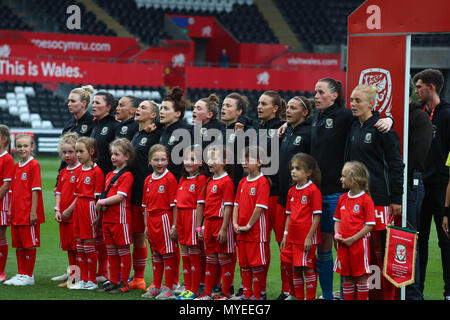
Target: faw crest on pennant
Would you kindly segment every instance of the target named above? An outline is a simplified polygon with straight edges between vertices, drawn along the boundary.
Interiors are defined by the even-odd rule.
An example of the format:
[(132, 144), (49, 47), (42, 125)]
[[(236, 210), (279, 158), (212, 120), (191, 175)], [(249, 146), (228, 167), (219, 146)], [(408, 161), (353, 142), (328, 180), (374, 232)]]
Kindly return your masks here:
[(387, 116), (391, 116), (390, 111), (392, 107), (392, 84), (391, 75), (389, 71), (381, 68), (371, 68), (363, 70), (361, 73), (358, 84), (363, 84), (373, 86), (377, 88), (378, 90), (376, 101), (373, 109), (379, 112), (380, 114), (384, 111)]

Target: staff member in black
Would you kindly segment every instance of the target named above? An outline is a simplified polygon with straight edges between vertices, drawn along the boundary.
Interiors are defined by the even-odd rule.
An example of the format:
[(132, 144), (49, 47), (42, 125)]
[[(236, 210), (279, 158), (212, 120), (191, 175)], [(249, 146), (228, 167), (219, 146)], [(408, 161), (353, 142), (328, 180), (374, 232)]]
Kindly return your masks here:
[(135, 134), (138, 130), (139, 124), (134, 120), (136, 109), (139, 104), (139, 100), (133, 96), (123, 96), (118, 102), (115, 114), (115, 119), (119, 122), (116, 128), (115, 132), (115, 136), (119, 138), (126, 138), (131, 141)]
[(98, 158), (97, 164), (102, 170), (105, 176), (113, 169), (111, 158), (109, 144), (115, 139), (115, 130), (118, 123), (115, 119), (114, 116), (117, 103), (113, 95), (107, 92), (101, 92), (103, 91), (95, 93), (92, 105), (92, 111), (94, 118), (94, 126), (91, 135), (91, 137), (95, 139), (97, 143), (99, 159)]
[(134, 179), (131, 196), (132, 218), (133, 254), (133, 269), (134, 271), (133, 280), (129, 282), (130, 289), (145, 289), (146, 286), (144, 278), (144, 274), (147, 258), (147, 250), (145, 234), (145, 225), (142, 204), (143, 188), (146, 177), (154, 171), (148, 162), (148, 154), (151, 147), (155, 144), (159, 143), (161, 133), (159, 129), (155, 129), (150, 132), (149, 128), (153, 126), (159, 114), (159, 107), (154, 101), (144, 100), (139, 105), (136, 110), (134, 118), (138, 125), (138, 129), (131, 141), (135, 151), (135, 160), (131, 168)]
[(439, 70), (427, 69), (416, 74), (413, 79), (415, 86), (415, 92), (424, 110), (430, 117), (433, 127), (433, 137), (430, 150), (425, 163), (425, 170), (423, 179), (425, 190), (425, 194), (421, 210), (419, 228), (419, 247), (421, 274), (421, 289), (423, 293), (428, 256), (428, 243), (432, 219), (434, 218), (438, 238), (438, 242), (441, 252), (444, 286), (444, 295), (445, 299), (450, 300), (450, 240), (446, 235), (441, 226), (443, 218), (442, 214), (445, 200), (446, 189), (449, 179), (449, 171), (445, 164), (448, 153), (450, 149), (450, 104), (441, 100), (439, 96), (445, 82), (442, 74)]

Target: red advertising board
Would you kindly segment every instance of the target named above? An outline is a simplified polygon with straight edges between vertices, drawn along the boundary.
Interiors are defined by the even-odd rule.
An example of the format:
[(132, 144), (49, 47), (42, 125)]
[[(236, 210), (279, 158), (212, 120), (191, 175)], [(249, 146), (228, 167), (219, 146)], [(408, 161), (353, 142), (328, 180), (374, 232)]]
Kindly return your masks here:
[(21, 81), (44, 82), (44, 81), (77, 83), (100, 84), (152, 86), (163, 86), (163, 65), (146, 64), (104, 63), (94, 63), (78, 61), (50, 60), (44, 60), (30, 59), (26, 60), (10, 59), (0, 59), (0, 81)]
[(164, 46), (158, 47), (151, 47), (143, 51), (137, 55), (132, 58), (135, 60), (149, 60), (158, 61), (164, 64), (167, 64), (172, 67), (184, 67), (188, 63), (193, 62), (195, 56), (194, 43), (193, 41), (173, 40), (164, 40)]
[(313, 91), (315, 84), (320, 78), (331, 77), (339, 80), (345, 84), (345, 72), (337, 71), (333, 72), (311, 71), (290, 71), (267, 69), (243, 68), (214, 68), (192, 67), (186, 67), (186, 87), (200, 88), (249, 89), (266, 90), (270, 89), (279, 90), (292, 90)]
[(239, 47), (240, 53), (239, 63), (244, 64), (262, 64), (266, 63), (276, 56), (281, 54), (289, 49), (289, 45), (279, 44), (269, 44), (247, 43), (240, 43)]
[(6, 51), (5, 45), (9, 47), (9, 55), (1, 57), (16, 57), (35, 58), (39, 55), (82, 57), (113, 58), (117, 57), (124, 58), (129, 57), (139, 51), (138, 40), (135, 38), (130, 38), (103, 36), (95, 36), (53, 33), (27, 32), (22, 31), (0, 30), (0, 46)]
[[(348, 60), (349, 62), (347, 72), (347, 105), (350, 100), (350, 96), (353, 89), (359, 84), (366, 84), (378, 87), (378, 92), (375, 109), (380, 112), (382, 117), (389, 115), (393, 117), (395, 124), (394, 128), (400, 136), (400, 140), (403, 141), (405, 78), (406, 42), (406, 36), (350, 36), (348, 43)], [(385, 55), (387, 47), (389, 54)]]

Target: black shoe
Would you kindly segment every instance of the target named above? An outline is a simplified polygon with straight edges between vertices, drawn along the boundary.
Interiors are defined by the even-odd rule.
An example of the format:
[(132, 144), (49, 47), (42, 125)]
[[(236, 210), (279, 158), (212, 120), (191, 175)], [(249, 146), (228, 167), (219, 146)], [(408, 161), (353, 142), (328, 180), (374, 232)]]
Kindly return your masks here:
[(113, 293), (111, 294), (118, 293), (123, 293), (131, 291), (127, 282), (126, 284), (121, 281), (119, 285), (118, 285), (114, 288), (110, 290), (109, 289), (109, 293)]
[(289, 296), (287, 295), (283, 292), (281, 292), (279, 296), (278, 296), (276, 300), (284, 300)]
[(108, 282), (104, 284), (102, 288), (95, 290), (98, 292), (108, 292), (118, 287), (119, 285), (112, 282)]

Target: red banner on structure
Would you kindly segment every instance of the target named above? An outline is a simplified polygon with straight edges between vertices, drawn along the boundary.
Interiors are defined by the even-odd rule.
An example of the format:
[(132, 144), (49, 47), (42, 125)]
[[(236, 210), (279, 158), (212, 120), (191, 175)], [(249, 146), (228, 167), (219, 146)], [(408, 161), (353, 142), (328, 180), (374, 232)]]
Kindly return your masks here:
[(393, 226), (388, 226), (387, 231), (387, 237), (384, 263), (383, 274), (389, 281), (397, 287), (400, 288), (414, 282), (415, 268), (417, 232), (406, 229)]
[(52, 60), (43, 60), (31, 59), (27, 60), (7, 59), (0, 59), (0, 79), (3, 81), (7, 80), (12, 81), (23, 81), (40, 82), (44, 81), (76, 83), (99, 84), (153, 86), (163, 86), (163, 65), (146, 64), (104, 63), (95, 63), (76, 61)]
[(340, 70), (341, 66), (341, 58), (340, 54), (332, 54), (310, 53), (292, 53), (288, 52), (275, 59), (271, 63), (271, 65), (276, 66), (276, 65), (283, 66), (295, 66), (302, 70), (328, 70), (333, 71)]

